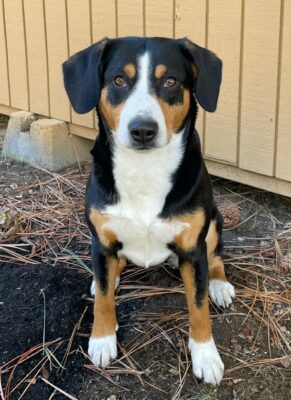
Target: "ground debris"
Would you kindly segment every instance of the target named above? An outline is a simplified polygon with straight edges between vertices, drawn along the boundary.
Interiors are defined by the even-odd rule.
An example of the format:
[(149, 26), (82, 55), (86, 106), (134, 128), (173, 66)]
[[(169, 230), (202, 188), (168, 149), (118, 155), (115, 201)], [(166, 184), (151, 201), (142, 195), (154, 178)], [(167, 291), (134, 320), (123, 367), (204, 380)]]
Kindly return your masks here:
[[(223, 311), (213, 304), (210, 308), (214, 337), (226, 368), (221, 386), (214, 390), (206, 385), (199, 385), (192, 378), (192, 366), (187, 346), (188, 320), (184, 291), (178, 271), (173, 270), (167, 265), (145, 269), (130, 265), (125, 270), (117, 293), (118, 339), (120, 346), (118, 359), (107, 369), (95, 369), (88, 359), (87, 349), (92, 319), (92, 298), (88, 295), (91, 281), (90, 240), (84, 218), (84, 194), (88, 171), (88, 164), (67, 170), (60, 174), (54, 174), (12, 161), (5, 161), (1, 173), (1, 207), (7, 207), (12, 217), (8, 227), (0, 230), (1, 239), (0, 250), (1, 265), (0, 296), (1, 312), (0, 337), (0, 365), (2, 392), (12, 400), (20, 398), (37, 399), (61, 396), (80, 400), (99, 399), (127, 399), (166, 400), (174, 398), (183, 400), (198, 399), (224, 400), (230, 398), (244, 399), (285, 400), (288, 395), (290, 360), (285, 354), (290, 353), (290, 333), (288, 329), (290, 309), (289, 281), (287, 277), (290, 266), (290, 227), (286, 221), (290, 221), (290, 201), (268, 193), (220, 179), (212, 179), (218, 205), (226, 201), (239, 212), (239, 219), (234, 227), (224, 231), (225, 262), (227, 276), (236, 288), (235, 306)], [(50, 352), (43, 353), (43, 303), (38, 295), (42, 287), (46, 292), (46, 337), (52, 340), (62, 339), (48, 346)], [(7, 238), (7, 229), (13, 228), (17, 219), (19, 227)]]

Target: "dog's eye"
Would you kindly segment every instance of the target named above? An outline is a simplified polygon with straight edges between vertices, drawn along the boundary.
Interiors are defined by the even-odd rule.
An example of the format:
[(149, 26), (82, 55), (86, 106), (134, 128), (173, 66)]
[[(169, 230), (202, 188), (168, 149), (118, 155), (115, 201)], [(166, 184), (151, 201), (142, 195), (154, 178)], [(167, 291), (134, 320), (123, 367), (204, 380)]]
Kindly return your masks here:
[(127, 86), (126, 80), (121, 76), (116, 76), (114, 79), (114, 81), (115, 85), (119, 87), (123, 87)]
[(164, 87), (168, 88), (170, 87), (174, 87), (176, 85), (177, 81), (174, 77), (169, 77), (165, 80), (164, 85)]

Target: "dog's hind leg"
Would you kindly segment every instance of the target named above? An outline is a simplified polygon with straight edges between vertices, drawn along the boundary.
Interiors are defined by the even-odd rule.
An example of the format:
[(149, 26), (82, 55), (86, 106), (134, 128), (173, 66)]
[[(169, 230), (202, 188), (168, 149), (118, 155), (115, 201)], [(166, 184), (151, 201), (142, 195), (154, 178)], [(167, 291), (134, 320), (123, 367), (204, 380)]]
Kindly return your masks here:
[(222, 231), (223, 219), (219, 211), (215, 209), (214, 217), (211, 221), (206, 239), (207, 245), (207, 252), (209, 275), (209, 293), (211, 300), (221, 307), (228, 307), (232, 302), (232, 300), (235, 296), (235, 290), (232, 284), (229, 283), (225, 275), (224, 264), (221, 256), (223, 248), (223, 244), (221, 235)]

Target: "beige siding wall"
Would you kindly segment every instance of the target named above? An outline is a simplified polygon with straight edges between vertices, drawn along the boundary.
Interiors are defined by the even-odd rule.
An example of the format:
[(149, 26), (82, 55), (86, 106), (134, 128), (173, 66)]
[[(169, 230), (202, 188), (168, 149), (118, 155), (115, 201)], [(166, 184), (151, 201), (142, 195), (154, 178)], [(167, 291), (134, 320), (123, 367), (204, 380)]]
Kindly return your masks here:
[(93, 112), (80, 116), (71, 109), (63, 87), (61, 71), (61, 64), (70, 55), (105, 36), (113, 37), (129, 35), (180, 37), (186, 36), (201, 45), (210, 48), (222, 58), (224, 63), (223, 80), (217, 113), (208, 114), (200, 110), (197, 125), (206, 158), (233, 171), (250, 171), (249, 184), (253, 182), (252, 175), (257, 174), (256, 184), (261, 175), (276, 181), (276, 188), (291, 181), (291, 129), (290, 106), (291, 87), (290, 0), (129, 0), (0, 0), (0, 112), (22, 109), (69, 121), (72, 132), (94, 138), (96, 123)]

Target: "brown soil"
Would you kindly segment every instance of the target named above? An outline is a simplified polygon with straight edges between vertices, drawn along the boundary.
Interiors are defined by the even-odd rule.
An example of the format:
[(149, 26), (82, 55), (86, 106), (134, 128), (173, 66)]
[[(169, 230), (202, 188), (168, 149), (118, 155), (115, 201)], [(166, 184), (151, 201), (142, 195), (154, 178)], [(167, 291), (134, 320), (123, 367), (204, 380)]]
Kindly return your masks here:
[[(31, 400), (67, 399), (69, 394), (78, 400), (101, 399), (139, 399), (246, 400), (251, 399), (288, 400), (290, 379), (289, 345), (290, 339), (289, 301), (290, 267), (290, 199), (220, 179), (213, 179), (215, 194), (220, 205), (227, 200), (237, 207), (241, 218), (236, 227), (224, 232), (226, 271), (229, 279), (237, 288), (237, 297), (231, 309), (221, 310), (212, 305), (211, 312), (214, 337), (226, 367), (226, 373), (219, 389), (198, 383), (192, 376), (190, 358), (187, 349), (187, 309), (179, 272), (166, 265), (155, 267), (148, 270), (132, 266), (125, 270), (117, 294), (117, 310), (119, 325), (118, 338), (120, 347), (117, 361), (105, 370), (94, 369), (86, 355), (88, 338), (92, 321), (92, 300), (89, 296), (91, 277), (83, 265), (90, 267), (90, 249), (87, 229), (84, 223), (82, 202), (88, 167), (84, 164), (82, 172), (72, 168), (61, 175), (54, 175), (15, 161), (0, 159), (0, 208), (6, 206), (7, 223), (0, 225), (0, 399), (27, 399)], [(5, 128), (6, 120), (0, 117), (0, 124)]]

